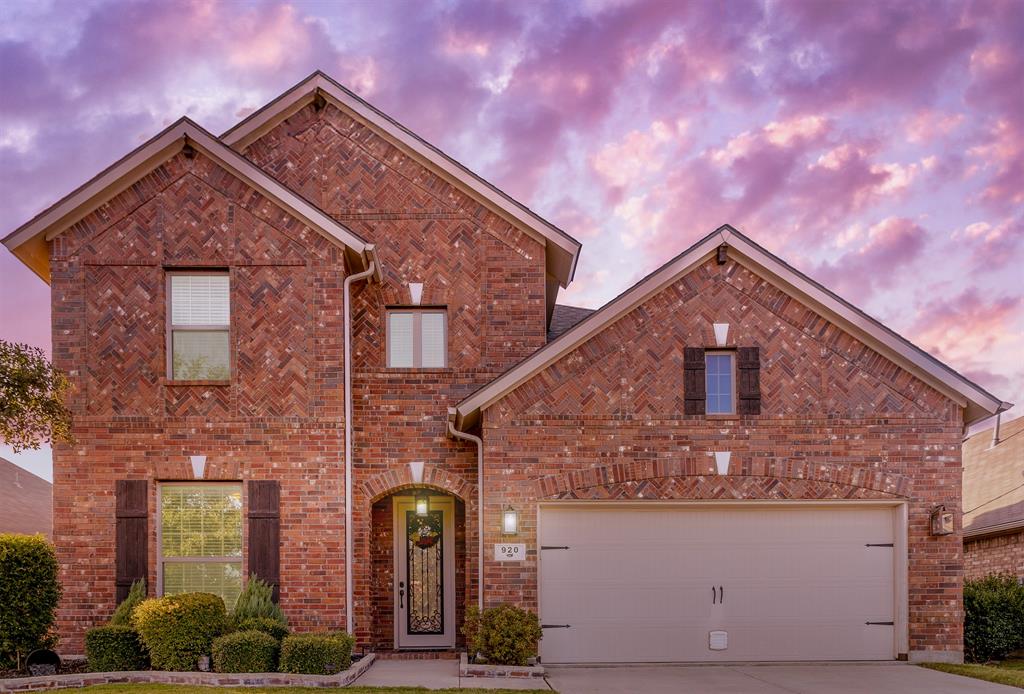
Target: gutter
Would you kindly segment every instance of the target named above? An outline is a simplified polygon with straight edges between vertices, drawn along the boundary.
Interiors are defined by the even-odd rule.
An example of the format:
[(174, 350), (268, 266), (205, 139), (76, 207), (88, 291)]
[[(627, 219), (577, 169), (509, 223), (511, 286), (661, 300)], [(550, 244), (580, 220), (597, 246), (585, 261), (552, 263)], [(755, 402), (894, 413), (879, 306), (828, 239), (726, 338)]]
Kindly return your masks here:
[(985, 538), (991, 536), (1010, 534), (1024, 529), (1024, 519), (1018, 519), (994, 525), (986, 526), (981, 528), (965, 530), (963, 533), (964, 540), (973, 540)]
[(343, 288), (344, 340), (344, 389), (345, 449), (344, 454), (345, 476), (345, 559), (346, 603), (346, 630), (351, 635), (354, 630), (354, 615), (353, 550), (354, 546), (352, 522), (353, 522), (352, 445), (353, 433), (352, 420), (353, 404), (352, 400), (351, 317), (351, 286), (354, 282), (366, 279), (372, 281), (381, 277), (373, 245), (367, 245), (365, 257), (368, 269), (345, 278)]
[(455, 426), (457, 412), (455, 408), (448, 408), (448, 417), (447, 426), (448, 434), (454, 438), (472, 442), (476, 445), (477, 451), (478, 520), (478, 607), (482, 613), (484, 606), (484, 484), (483, 443), (480, 437), (457, 430)]

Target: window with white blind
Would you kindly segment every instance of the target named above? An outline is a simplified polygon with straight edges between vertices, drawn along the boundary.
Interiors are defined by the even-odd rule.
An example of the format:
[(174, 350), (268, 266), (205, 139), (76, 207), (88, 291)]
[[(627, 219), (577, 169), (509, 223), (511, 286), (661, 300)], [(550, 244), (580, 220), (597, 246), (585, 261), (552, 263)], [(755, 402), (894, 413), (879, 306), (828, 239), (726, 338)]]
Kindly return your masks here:
[(162, 595), (190, 592), (206, 592), (221, 596), (230, 612), (242, 587), (242, 510), (241, 485), (216, 483), (182, 484), (167, 483), (160, 486), (159, 551), (159, 587)]
[(230, 296), (229, 275), (225, 272), (224, 273), (174, 273), (169, 275), (170, 319), (170, 330), (168, 350), (170, 378), (174, 380), (230, 380), (230, 366), (229, 330), (230, 324)]
[(397, 309), (388, 311), (387, 366), (395, 368), (444, 368), (447, 364), (447, 338), (446, 311), (442, 309)]
[(705, 356), (706, 364), (706, 414), (735, 414), (735, 393), (734, 356), (732, 352), (714, 352), (708, 351)]

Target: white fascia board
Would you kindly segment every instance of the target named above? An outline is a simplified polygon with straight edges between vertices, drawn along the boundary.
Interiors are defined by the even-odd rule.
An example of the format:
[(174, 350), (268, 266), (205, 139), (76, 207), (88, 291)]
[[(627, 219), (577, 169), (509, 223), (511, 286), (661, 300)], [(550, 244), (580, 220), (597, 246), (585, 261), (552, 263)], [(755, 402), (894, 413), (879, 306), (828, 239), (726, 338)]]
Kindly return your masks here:
[(352, 114), (402, 147), (450, 180), (470, 190), (487, 205), (522, 224), (525, 231), (554, 253), (548, 270), (564, 288), (572, 281), (577, 265), (581, 244), (563, 231), (554, 226), (417, 135), (322, 73), (317, 72), (279, 97), (262, 109), (224, 133), (220, 139), (236, 150), (242, 150), (262, 134), (264, 126), (287, 117), (312, 101), (318, 91), (337, 107)]

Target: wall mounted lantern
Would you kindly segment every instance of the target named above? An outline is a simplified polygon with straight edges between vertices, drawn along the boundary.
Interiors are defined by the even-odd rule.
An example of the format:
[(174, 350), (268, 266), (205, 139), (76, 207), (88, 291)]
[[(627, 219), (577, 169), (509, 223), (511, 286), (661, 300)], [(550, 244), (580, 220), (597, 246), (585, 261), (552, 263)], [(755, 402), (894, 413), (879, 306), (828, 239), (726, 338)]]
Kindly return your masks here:
[(502, 513), (502, 533), (508, 535), (514, 535), (518, 533), (518, 512), (509, 505)]
[(938, 505), (931, 511), (930, 520), (930, 525), (931, 535), (936, 536), (941, 536), (953, 534), (954, 530), (954, 514), (946, 509), (945, 505)]
[(429, 495), (424, 491), (422, 492), (417, 492), (415, 496), (415, 510), (417, 516), (424, 517), (429, 514)]

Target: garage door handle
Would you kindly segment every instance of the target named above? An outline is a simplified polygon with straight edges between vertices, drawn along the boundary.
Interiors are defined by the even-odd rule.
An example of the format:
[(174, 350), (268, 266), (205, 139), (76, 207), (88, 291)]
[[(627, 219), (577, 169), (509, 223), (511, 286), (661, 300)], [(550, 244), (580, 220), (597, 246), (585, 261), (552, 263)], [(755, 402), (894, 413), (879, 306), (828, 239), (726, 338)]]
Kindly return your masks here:
[(882, 625), (893, 626), (895, 622), (891, 621), (866, 621), (864, 625)]
[(713, 604), (717, 604), (717, 596), (716, 589), (713, 585), (712, 588)]
[(719, 602), (720, 604), (724, 604), (724, 588), (721, 586), (719, 586)]

